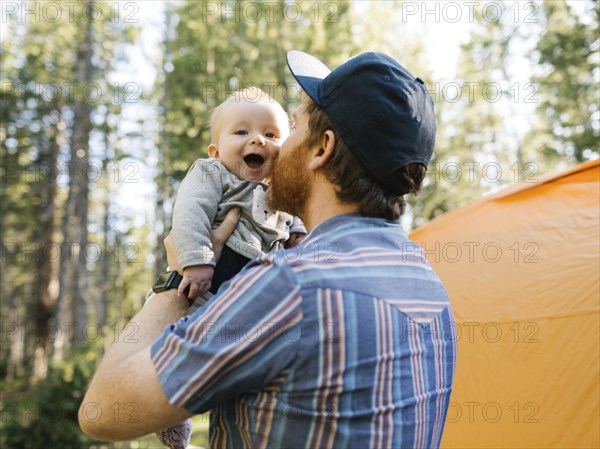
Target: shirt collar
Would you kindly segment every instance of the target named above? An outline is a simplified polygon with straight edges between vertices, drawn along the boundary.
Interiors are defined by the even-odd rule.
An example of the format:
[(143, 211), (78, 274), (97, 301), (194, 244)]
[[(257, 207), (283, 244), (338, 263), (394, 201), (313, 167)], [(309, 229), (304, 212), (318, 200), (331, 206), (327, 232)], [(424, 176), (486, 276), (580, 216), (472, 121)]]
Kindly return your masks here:
[(381, 217), (368, 216), (357, 213), (349, 213), (334, 216), (316, 225), (306, 236), (302, 243), (308, 242), (319, 237), (324, 234), (333, 231), (337, 233), (342, 230), (353, 228), (370, 227), (375, 227), (396, 228), (404, 233), (400, 220), (395, 221), (387, 220)]

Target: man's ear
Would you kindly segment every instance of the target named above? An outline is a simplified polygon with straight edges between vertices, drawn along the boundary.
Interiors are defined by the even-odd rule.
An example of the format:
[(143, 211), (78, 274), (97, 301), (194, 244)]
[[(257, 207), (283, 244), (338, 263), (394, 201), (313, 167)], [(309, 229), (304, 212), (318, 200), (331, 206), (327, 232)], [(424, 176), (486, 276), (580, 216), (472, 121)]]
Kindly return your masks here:
[(328, 162), (332, 156), (334, 152), (335, 144), (335, 136), (332, 130), (326, 130), (323, 134), (319, 143), (312, 149), (311, 158), (309, 164), (309, 169), (315, 170), (324, 167)]
[(214, 158), (218, 159), (219, 157), (219, 153), (218, 149), (214, 143), (212, 143), (208, 146), (207, 151), (210, 158)]

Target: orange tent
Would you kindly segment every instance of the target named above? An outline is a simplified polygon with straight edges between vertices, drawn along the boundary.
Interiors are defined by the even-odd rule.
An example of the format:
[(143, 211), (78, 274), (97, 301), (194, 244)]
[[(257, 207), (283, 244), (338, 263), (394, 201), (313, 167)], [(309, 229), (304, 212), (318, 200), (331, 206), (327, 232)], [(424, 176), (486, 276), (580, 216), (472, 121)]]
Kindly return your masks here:
[(594, 160), (535, 183), (517, 185), (462, 208), (439, 217), (412, 233), (411, 238), (425, 249), (429, 260), (447, 288), (457, 321), (458, 355), (454, 388), (448, 413), (442, 448), (583, 448), (600, 447), (600, 216), (600, 160)]

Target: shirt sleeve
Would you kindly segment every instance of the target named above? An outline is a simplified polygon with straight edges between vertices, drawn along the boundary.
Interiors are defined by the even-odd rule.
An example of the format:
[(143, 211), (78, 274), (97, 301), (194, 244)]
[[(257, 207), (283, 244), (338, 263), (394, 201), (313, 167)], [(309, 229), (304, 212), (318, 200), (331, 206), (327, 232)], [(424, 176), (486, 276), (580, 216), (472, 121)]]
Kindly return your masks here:
[(171, 405), (183, 407), (192, 413), (202, 413), (222, 402), (251, 391), (257, 391), (269, 384), (274, 378), (291, 365), (295, 356), (302, 316), (301, 297), (299, 286), (288, 265), (264, 258), (252, 262), (239, 274), (220, 288), (219, 292), (203, 307), (190, 316), (180, 319), (177, 323), (169, 325), (153, 344), (151, 349), (152, 359), (164, 391)]
[(173, 212), (173, 223), (172, 234), (178, 263), (182, 269), (194, 265), (216, 265), (216, 261), (210, 238), (211, 225), (215, 218), (222, 195), (222, 185), (221, 172), (217, 163), (213, 161), (199, 159), (192, 166), (183, 180), (178, 190)]
[(290, 229), (290, 233), (301, 233), (306, 234), (307, 232), (303, 222), (297, 217), (294, 216), (293, 219), (292, 225)]

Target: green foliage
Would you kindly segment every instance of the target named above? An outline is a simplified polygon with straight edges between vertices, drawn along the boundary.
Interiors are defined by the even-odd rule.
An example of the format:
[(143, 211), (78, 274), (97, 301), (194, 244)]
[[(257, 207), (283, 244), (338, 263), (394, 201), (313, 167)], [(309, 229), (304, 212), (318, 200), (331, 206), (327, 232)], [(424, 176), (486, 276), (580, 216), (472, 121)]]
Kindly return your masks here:
[(539, 68), (534, 80), (539, 85), (541, 101), (537, 110), (538, 119), (535, 128), (527, 138), (528, 146), (545, 158), (565, 159), (571, 162), (581, 162), (597, 156), (599, 148), (598, 143), (600, 135), (600, 106), (598, 102), (600, 95), (600, 86), (598, 80), (600, 68), (600, 9), (597, 2), (584, 0), (586, 21), (577, 15), (569, 4), (563, 0), (544, 1), (543, 8), (546, 24), (537, 46)]
[[(486, 89), (490, 86), (499, 86), (506, 74), (506, 67), (511, 61), (507, 56), (509, 46), (515, 35), (515, 24), (506, 19), (495, 21), (484, 20), (481, 7), (475, 7), (475, 21), (469, 40), (462, 45), (458, 63), (458, 71), (454, 79), (440, 81), (433, 90), (436, 94), (437, 135), (434, 156), (430, 164), (427, 179), (421, 195), (409, 199), (413, 214), (413, 229), (442, 214), (478, 198), (485, 192), (498, 187), (506, 178), (491, 184), (486, 183), (481, 168), (486, 163), (491, 163), (509, 173), (508, 165), (518, 159), (502, 107), (509, 98), (506, 89), (500, 92), (500, 101), (490, 101)], [(444, 90), (451, 83), (462, 88), (453, 98), (454, 90)], [(451, 92), (448, 99), (443, 97), (442, 92)], [(508, 6), (502, 5), (505, 11)]]
[[(50, 363), (46, 380), (35, 388), (28, 390), (27, 384), (17, 381), (10, 384), (3, 384), (4, 397), (0, 403), (0, 446), (4, 449), (68, 449), (101, 448), (106, 449), (165, 448), (154, 434), (130, 441), (113, 443), (102, 442), (88, 437), (80, 430), (78, 422), (78, 411), (86, 390), (99, 360), (99, 352), (104, 344), (100, 341), (72, 353), (67, 360)], [(192, 444), (208, 446), (208, 418), (206, 414), (194, 417)]]
[[(73, 353), (66, 361), (50, 363), (46, 380), (35, 388), (28, 390), (27, 382), (17, 381), (10, 384), (2, 383), (3, 398), (0, 404), (0, 446), (4, 449), (68, 449), (101, 448), (127, 449), (134, 448), (164, 448), (154, 434), (127, 442), (111, 443), (101, 442), (87, 437), (79, 428), (77, 414), (84, 395), (99, 360), (99, 352), (104, 344), (99, 341)], [(208, 414), (193, 417), (192, 444), (208, 447)]]
[[(113, 219), (104, 220), (110, 208), (110, 192), (113, 175), (106, 167), (123, 157), (123, 131), (119, 128), (123, 114), (122, 101), (125, 94), (109, 80), (116, 67), (125, 60), (124, 50), (139, 34), (133, 26), (112, 19), (108, 4), (100, 5), (104, 9), (103, 20), (93, 22), (94, 36), (89, 51), (93, 49), (91, 85), (81, 78), (78, 67), (85, 56), (80, 47), (89, 21), (81, 17), (83, 1), (70, 16), (65, 9), (59, 21), (40, 20), (39, 16), (25, 21), (15, 17), (3, 25), (3, 38), (0, 53), (2, 60), (2, 84), (0, 94), (1, 187), (0, 240), (2, 247), (1, 269), (4, 276), (0, 288), (2, 321), (32, 326), (42, 335), (47, 324), (59, 311), (59, 282), (61, 294), (67, 289), (60, 272), (63, 265), (82, 266), (91, 281), (87, 284), (78, 279), (75, 290), (79, 299), (92, 297), (94, 306), (106, 302), (106, 295), (100, 300), (94, 296), (106, 286), (118, 286), (126, 304), (119, 303), (118, 318), (131, 315), (130, 309), (138, 306), (144, 291), (130, 293), (132, 283), (122, 280), (132, 270), (122, 270), (119, 264), (130, 260), (131, 251), (124, 254), (130, 247), (115, 247), (116, 240), (127, 238)], [(92, 250), (101, 249), (103, 261), (111, 265), (101, 273), (100, 264), (86, 263), (84, 251), (72, 257), (71, 247), (81, 248), (88, 239), (79, 240), (66, 235), (59, 223), (82, 217), (80, 213), (67, 216), (64, 206), (69, 195), (69, 180), (87, 177), (90, 194), (79, 200), (91, 214), (80, 227), (93, 231), (101, 227), (103, 235), (92, 234)], [(16, 376), (37, 377), (44, 371), (44, 358), (49, 357), (52, 347), (44, 338), (36, 340), (28, 334), (21, 338), (2, 346), (0, 371), (13, 380)], [(90, 167), (78, 160), (71, 161), (75, 124), (88, 123), (95, 138), (79, 144), (89, 155)], [(136, 241), (135, 252), (138, 273), (146, 268), (147, 244)], [(103, 319), (95, 309), (89, 316), (79, 317), (84, 325), (88, 318), (102, 323)], [(82, 101), (89, 106), (91, 113), (74, 117)], [(140, 282), (149, 283), (150, 276), (131, 273)], [(44, 3), (36, 3), (37, 11), (44, 10)], [(38, 350), (43, 350), (45, 357), (32, 355)], [(93, 182), (96, 174), (105, 182)], [(99, 166), (103, 167), (103, 173), (96, 172)], [(129, 224), (134, 233), (139, 229)], [(86, 286), (91, 286), (88, 296)]]
[(60, 364), (50, 364), (47, 379), (24, 397), (8, 392), (2, 402), (2, 414), (0, 438), (0, 446), (9, 449), (37, 449), (42, 448), (55, 449), (79, 449), (90, 446), (94, 441), (82, 433), (78, 425), (77, 414), (86, 387), (93, 373), (97, 359), (97, 348), (91, 346), (89, 349), (75, 353), (72, 357)]
[[(56, 28), (42, 22), (27, 25), (8, 25), (6, 38), (2, 41), (2, 90), (0, 94), (0, 139), (2, 143), (2, 185), (0, 200), (2, 206), (0, 240), (7, 250), (1, 261), (4, 278), (0, 291), (3, 298), (7, 298), (0, 307), (0, 314), (12, 322), (28, 319), (36, 326), (48, 317), (51, 300), (47, 290), (52, 269), (49, 258), (39, 257), (36, 252), (50, 243), (56, 221), (56, 204), (61, 197), (57, 189), (56, 172), (49, 168), (54, 167), (59, 153), (61, 142), (59, 131), (65, 125), (60, 111), (64, 104), (64, 98), (45, 93), (41, 86), (66, 76), (70, 69), (57, 63), (60, 59), (68, 65), (74, 60), (63, 52), (58, 56), (58, 48), (51, 43), (57, 36)], [(5, 364), (7, 371), (12, 375), (31, 376), (33, 346), (29, 338), (25, 338), (25, 362), (20, 366)], [(72, 24), (67, 23), (63, 28), (65, 37), (72, 35)], [(4, 345), (2, 352), (4, 361), (12, 345)], [(34, 254), (30, 257), (22, 257), (25, 248)], [(36, 273), (37, 283), (31, 283), (31, 272)], [(30, 41), (31, 34), (37, 37)], [(52, 63), (52, 57), (58, 58)]]

